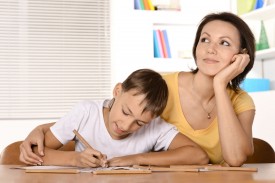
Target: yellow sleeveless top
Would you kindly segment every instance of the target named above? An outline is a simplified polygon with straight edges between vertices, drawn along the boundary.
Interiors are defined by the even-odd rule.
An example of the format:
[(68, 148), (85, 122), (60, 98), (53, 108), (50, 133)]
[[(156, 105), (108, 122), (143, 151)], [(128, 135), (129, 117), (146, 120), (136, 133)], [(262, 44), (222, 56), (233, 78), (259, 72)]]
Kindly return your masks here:
[[(175, 125), (179, 131), (188, 137), (203, 148), (207, 153), (209, 157), (211, 163), (215, 164), (219, 164), (223, 159), (221, 150), (221, 146), (219, 142), (218, 124), (217, 117), (213, 120), (211, 124), (205, 129), (197, 130), (193, 130), (192, 128), (186, 120), (184, 114), (182, 113), (180, 101), (178, 91), (178, 78), (179, 72), (169, 74), (163, 75), (163, 79), (164, 78), (168, 86), (169, 94), (167, 106), (161, 116), (165, 120), (170, 123)], [(238, 114), (248, 110), (255, 109), (254, 103), (252, 99), (247, 92), (243, 91), (236, 93), (232, 90), (228, 89), (228, 92), (232, 102), (235, 111), (237, 115)]]

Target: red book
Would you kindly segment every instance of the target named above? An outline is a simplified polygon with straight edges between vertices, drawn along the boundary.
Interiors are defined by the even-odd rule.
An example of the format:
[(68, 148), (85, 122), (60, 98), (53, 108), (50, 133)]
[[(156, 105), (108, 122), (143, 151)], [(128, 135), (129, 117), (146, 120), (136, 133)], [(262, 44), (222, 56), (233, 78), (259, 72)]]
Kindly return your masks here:
[(160, 30), (156, 30), (157, 36), (157, 41), (159, 45), (158, 45), (160, 56), (160, 58), (164, 58), (164, 54), (163, 49), (161, 38), (161, 31)]
[(158, 30), (158, 31), (160, 35), (160, 39), (163, 52), (163, 58), (168, 58), (168, 55), (166, 45), (164, 36), (162, 31), (160, 30)]

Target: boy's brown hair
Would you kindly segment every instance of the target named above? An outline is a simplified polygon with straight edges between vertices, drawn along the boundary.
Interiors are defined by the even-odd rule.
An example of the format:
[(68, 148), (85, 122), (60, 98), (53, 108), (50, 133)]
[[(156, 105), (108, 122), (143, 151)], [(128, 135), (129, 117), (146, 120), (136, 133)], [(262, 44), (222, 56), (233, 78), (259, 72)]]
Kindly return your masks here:
[(145, 109), (144, 107), (143, 112), (148, 111), (152, 112), (153, 117), (154, 116), (159, 116), (163, 111), (167, 103), (168, 97), (168, 89), (167, 85), (165, 81), (160, 74), (150, 69), (140, 69), (135, 71), (127, 77), (127, 78), (122, 84), (122, 88), (123, 92), (126, 92), (133, 89), (137, 91), (135, 94), (136, 95), (146, 94), (143, 103), (144, 101), (147, 103)]

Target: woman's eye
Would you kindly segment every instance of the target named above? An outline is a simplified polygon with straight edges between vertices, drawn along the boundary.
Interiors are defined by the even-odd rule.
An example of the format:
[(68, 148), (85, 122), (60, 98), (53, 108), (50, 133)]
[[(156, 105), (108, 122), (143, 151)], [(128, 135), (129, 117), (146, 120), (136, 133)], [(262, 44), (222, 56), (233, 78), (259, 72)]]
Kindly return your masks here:
[(230, 46), (230, 44), (226, 41), (222, 41), (221, 44), (222, 45), (226, 46)]
[(201, 41), (201, 42), (205, 42), (208, 43), (210, 41), (206, 38), (202, 38)]

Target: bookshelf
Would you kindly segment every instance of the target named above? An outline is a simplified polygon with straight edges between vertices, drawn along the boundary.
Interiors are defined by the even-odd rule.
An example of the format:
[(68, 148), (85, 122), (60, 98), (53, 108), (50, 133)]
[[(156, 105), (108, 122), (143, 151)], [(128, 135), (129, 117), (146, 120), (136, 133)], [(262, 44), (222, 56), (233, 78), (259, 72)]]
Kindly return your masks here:
[[(262, 50), (256, 51), (255, 65), (252, 71), (252, 72), (256, 70), (257, 75), (260, 77), (264, 78), (268, 78), (270, 81), (271, 86), (271, 90), (275, 90), (275, 77), (273, 73), (274, 72), (275, 64), (275, 4), (272, 4), (259, 9), (258, 9), (242, 15), (241, 16), (250, 26), (253, 31), (257, 30), (257, 28), (255, 28), (253, 23), (256, 22), (264, 21), (265, 25), (265, 29), (266, 29), (270, 48)], [(254, 32), (255, 36), (258, 34)]]
[(274, 18), (275, 6), (275, 4), (271, 5), (269, 5), (265, 7), (258, 9), (242, 15), (241, 17), (244, 19), (248, 19), (261, 20), (265, 20), (269, 19)]
[[(275, 58), (275, 45), (273, 45), (275, 40), (275, 27), (271, 25), (275, 23), (275, 4), (273, 4), (250, 12), (242, 15), (241, 17), (246, 21), (247, 21), (249, 25), (250, 20), (251, 21), (260, 21), (262, 20), (268, 24), (265, 24), (266, 30), (267, 28), (269, 29), (268, 32), (269, 42), (270, 48), (265, 50), (260, 50), (256, 52), (256, 60), (261, 61), (269, 60), (270, 59)], [(251, 28), (253, 30), (254, 30), (252, 26)], [(271, 26), (267, 25), (270, 24)]]
[[(157, 11), (148, 11), (134, 9), (134, 0), (120, 0), (120, 3), (116, 3), (111, 0), (112, 6), (111, 14), (112, 19), (111, 30), (112, 44), (111, 42), (112, 53), (111, 57), (112, 61), (113, 83), (121, 81), (134, 70), (141, 68), (150, 68), (160, 72), (189, 71), (191, 67), (195, 66), (192, 54), (192, 48), (197, 26), (202, 18), (209, 13), (220, 11), (231, 11), (231, 0), (226, 0), (222, 1), (218, 0), (211, 0), (205, 1), (197, 0), (189, 1), (179, 0), (181, 9), (180, 11), (159, 10)], [(154, 58), (153, 37), (153, 29), (163, 29), (167, 30), (172, 58)]]

